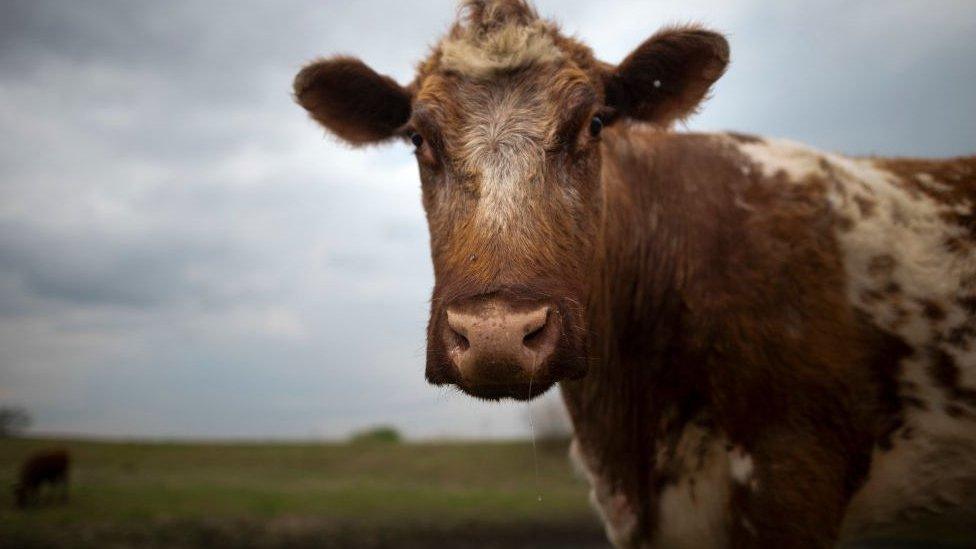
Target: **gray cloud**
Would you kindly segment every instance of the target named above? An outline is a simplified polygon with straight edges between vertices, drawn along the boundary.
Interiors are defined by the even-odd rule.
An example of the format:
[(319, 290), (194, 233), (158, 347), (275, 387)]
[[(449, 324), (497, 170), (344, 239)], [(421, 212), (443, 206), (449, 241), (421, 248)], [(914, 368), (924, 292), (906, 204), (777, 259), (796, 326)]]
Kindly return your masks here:
[[(307, 0), (138, 3), (121, 1), (15, 0), (0, 7), (0, 401), (23, 403), (37, 414), (37, 429), (113, 435), (188, 436), (335, 436), (372, 423), (394, 422), (413, 435), (524, 435), (523, 405), (487, 405), (424, 384), (422, 373), (427, 300), (432, 279), (415, 167), (408, 151), (399, 147), (352, 151), (333, 143), (290, 101), (290, 80), (303, 63), (323, 53), (350, 52), (403, 82), (454, 14), (454, 2), (312, 2)], [(927, 4), (898, 0), (868, 7), (832, 0), (826, 4), (681, 0), (588, 3), (544, 0), (538, 6), (589, 43), (602, 58), (615, 62), (662, 24), (696, 19), (729, 33), (735, 63), (691, 129), (737, 129), (804, 140), (824, 148), (859, 153), (944, 155), (970, 153), (976, 140), (976, 115), (968, 92), (976, 81), (976, 67), (968, 59), (976, 38), (976, 5), (948, 0)]]

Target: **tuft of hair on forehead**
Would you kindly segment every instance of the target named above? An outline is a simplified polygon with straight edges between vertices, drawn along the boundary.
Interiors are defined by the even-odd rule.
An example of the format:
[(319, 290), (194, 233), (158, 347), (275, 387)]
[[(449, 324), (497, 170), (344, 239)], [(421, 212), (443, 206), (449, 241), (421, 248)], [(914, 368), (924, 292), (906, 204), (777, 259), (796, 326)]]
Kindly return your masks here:
[(459, 4), (460, 19), (467, 24), (484, 28), (501, 26), (507, 24), (514, 24), (529, 25), (539, 19), (537, 12), (529, 3), (523, 0), (461, 0)]
[(553, 39), (556, 29), (552, 24), (540, 19), (534, 8), (524, 0), (462, 0), (459, 10), (459, 17), (448, 37), (440, 43), (440, 65), (442, 69), (478, 79), (488, 79), (500, 73), (513, 71), (533, 65), (559, 61), (564, 55)]

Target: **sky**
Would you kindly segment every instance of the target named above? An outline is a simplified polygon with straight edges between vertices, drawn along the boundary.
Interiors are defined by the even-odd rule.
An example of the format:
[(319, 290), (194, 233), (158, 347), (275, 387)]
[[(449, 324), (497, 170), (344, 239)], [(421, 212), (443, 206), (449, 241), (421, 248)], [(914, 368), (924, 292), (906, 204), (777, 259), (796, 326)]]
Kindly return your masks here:
[[(373, 425), (392, 424), (412, 438), (527, 436), (526, 403), (487, 404), (423, 381), (424, 335), (432, 276), (415, 160), (403, 144), (355, 151), (327, 136), (290, 99), (292, 76), (309, 60), (332, 53), (354, 54), (403, 83), (456, 14), (453, 0), (257, 1), (5, 0), (0, 7), (0, 405), (24, 406), (33, 415), (33, 432), (115, 437), (186, 438), (336, 438)], [(600, 58), (615, 63), (664, 24), (697, 21), (729, 35), (733, 63), (700, 114), (681, 131), (735, 130), (794, 139), (828, 150), (856, 154), (944, 156), (976, 153), (976, 62), (976, 3), (966, 0), (813, 1), (595, 1), (539, 0), (538, 10), (592, 46)]]

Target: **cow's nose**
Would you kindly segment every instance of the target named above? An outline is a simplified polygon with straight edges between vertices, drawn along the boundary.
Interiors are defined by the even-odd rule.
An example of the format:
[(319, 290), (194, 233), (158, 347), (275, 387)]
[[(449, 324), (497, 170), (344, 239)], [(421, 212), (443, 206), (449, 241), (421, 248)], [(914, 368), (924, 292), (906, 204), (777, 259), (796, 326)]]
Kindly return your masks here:
[(465, 383), (479, 385), (509, 385), (531, 382), (533, 376), (552, 355), (557, 345), (559, 337), (559, 316), (549, 305), (535, 305), (513, 304), (504, 299), (495, 298), (463, 307), (447, 309), (447, 324), (445, 336), (449, 355)]

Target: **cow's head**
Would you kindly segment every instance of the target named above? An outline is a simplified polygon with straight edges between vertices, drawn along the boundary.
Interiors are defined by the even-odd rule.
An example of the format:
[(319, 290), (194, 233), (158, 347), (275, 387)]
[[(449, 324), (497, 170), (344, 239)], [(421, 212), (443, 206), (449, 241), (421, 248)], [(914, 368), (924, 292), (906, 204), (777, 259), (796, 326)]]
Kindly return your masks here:
[(601, 63), (586, 46), (562, 35), (554, 25), (539, 18), (523, 0), (470, 0), (463, 2), (460, 19), (422, 64), (413, 83), (403, 87), (352, 57), (337, 57), (316, 61), (299, 72), (294, 85), (297, 101), (333, 134), (356, 146), (402, 138), (416, 148), (436, 278), (428, 330), (427, 379), (434, 384), (452, 383), (476, 397), (528, 399), (542, 393), (558, 380), (586, 374), (586, 303), (601, 206), (601, 132), (610, 125), (631, 120), (666, 126), (692, 112), (727, 66), (728, 46), (723, 36), (695, 27), (671, 28), (652, 36), (617, 66)]

